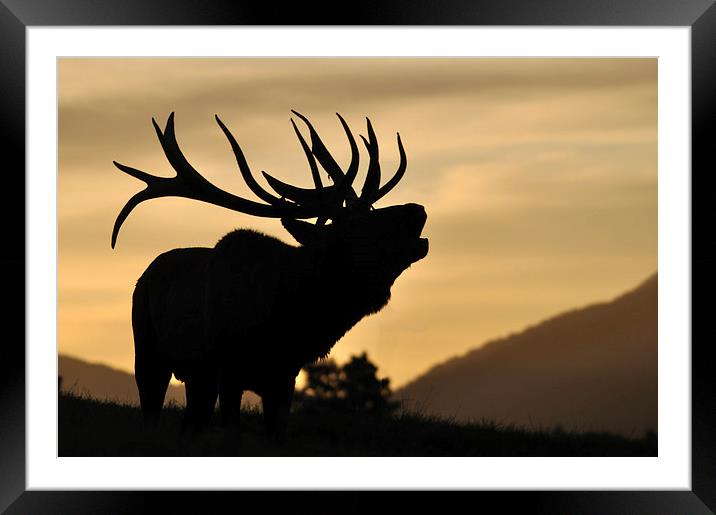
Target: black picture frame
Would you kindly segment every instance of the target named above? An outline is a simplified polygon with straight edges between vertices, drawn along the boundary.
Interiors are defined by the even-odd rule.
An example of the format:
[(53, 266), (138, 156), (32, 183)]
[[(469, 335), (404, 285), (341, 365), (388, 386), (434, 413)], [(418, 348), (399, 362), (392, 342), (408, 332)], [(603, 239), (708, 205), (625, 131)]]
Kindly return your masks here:
[[(25, 225), (17, 223), (18, 213), (24, 212), (24, 182), (19, 171), (25, 167), (25, 28), (34, 26), (143, 25), (458, 25), (682, 26), (691, 28), (692, 130), (692, 485), (691, 491), (622, 491), (482, 492), (450, 493), (452, 502), (467, 503), (482, 511), (498, 505), (501, 513), (694, 514), (716, 513), (716, 385), (711, 372), (714, 363), (707, 334), (709, 292), (714, 292), (716, 257), (704, 235), (708, 227), (710, 200), (716, 161), (713, 151), (716, 117), (716, 0), (572, 0), (535, 2), (530, 0), (460, 0), (437, 2), (426, 0), (323, 4), (287, 3), (278, 10), (275, 4), (237, 1), (137, 0), (0, 0), (0, 117), (4, 196), (0, 205), (5, 243), (0, 248), (0, 258), (8, 302), (2, 312), (4, 327), (19, 329), (19, 336), (6, 336), (0, 355), (0, 509), (9, 514), (45, 514), (138, 513), (153, 512), (158, 505), (167, 513), (212, 513), (250, 509), (261, 503), (263, 512), (271, 509), (274, 502), (313, 509), (320, 504), (349, 511), (371, 511), (384, 505), (378, 492), (333, 493), (333, 500), (321, 492), (295, 492), (277, 496), (272, 492), (130, 492), (26, 491), (25, 482), (25, 275), (16, 271), (25, 270)], [(443, 497), (414, 491), (399, 501), (427, 509), (446, 509)]]

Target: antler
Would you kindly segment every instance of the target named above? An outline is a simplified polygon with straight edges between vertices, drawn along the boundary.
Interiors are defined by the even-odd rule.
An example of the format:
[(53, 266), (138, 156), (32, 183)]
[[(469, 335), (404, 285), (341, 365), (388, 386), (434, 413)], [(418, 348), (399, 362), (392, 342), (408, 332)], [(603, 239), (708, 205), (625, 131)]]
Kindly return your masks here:
[[(359, 162), (359, 154), (356, 142), (345, 120), (337, 114), (347, 136), (351, 150), (351, 161), (345, 173), (332, 157), (308, 119), (296, 111), (291, 111), (307, 124), (311, 137), (311, 149), (293, 121), (291, 122), (311, 168), (315, 189), (306, 189), (284, 183), (265, 172), (261, 172), (278, 197), (263, 189), (255, 179), (240, 147), (230, 131), (216, 115), (216, 121), (229, 141), (243, 179), (251, 191), (266, 204), (242, 198), (218, 188), (201, 175), (187, 160), (179, 148), (174, 131), (174, 112), (169, 115), (164, 132), (152, 118), (152, 122), (160, 143), (169, 162), (176, 172), (176, 176), (169, 178), (159, 177), (113, 161), (118, 169), (146, 183), (146, 188), (130, 198), (118, 215), (113, 228), (111, 244), (114, 249), (120, 228), (132, 210), (143, 201), (159, 197), (173, 196), (194, 199), (255, 216), (274, 218), (318, 218), (318, 224), (325, 223), (327, 218), (334, 218), (346, 201), (346, 207), (368, 207), (388, 193), (403, 177), (407, 164), (405, 153), (398, 133), (398, 144), (400, 155), (400, 164), (396, 173), (384, 186), (380, 187), (380, 167), (378, 161), (378, 145), (371, 123), (367, 118), (368, 139), (361, 136), (367, 148), (370, 160), (366, 180), (359, 198), (353, 189), (352, 184), (357, 174)], [(335, 183), (330, 186), (323, 186), (318, 171), (316, 159)]]
[(361, 137), (368, 151), (370, 160), (366, 178), (361, 194), (360, 199), (367, 204), (371, 205), (383, 197), (395, 187), (402, 178), (407, 168), (407, 160), (404, 148), (399, 133), (397, 133), (397, 140), (400, 158), (399, 166), (394, 175), (386, 184), (380, 187), (381, 174), (379, 160), (379, 152), (377, 140), (370, 121), (367, 117), (368, 140), (362, 136)]
[(174, 127), (174, 115), (172, 111), (163, 132), (154, 118), (152, 122), (160, 143), (169, 162), (176, 172), (176, 176), (169, 178), (159, 177), (114, 161), (114, 165), (123, 172), (146, 183), (146, 188), (130, 198), (118, 215), (112, 233), (111, 245), (114, 249), (119, 231), (123, 223), (134, 208), (143, 201), (155, 198), (174, 196), (198, 200), (255, 216), (274, 218), (288, 217), (293, 218), (311, 218), (323, 215), (323, 209), (316, 203), (307, 203), (300, 205), (274, 196), (262, 189), (253, 177), (240, 147), (230, 132), (217, 116), (217, 122), (228, 138), (233, 150), (243, 178), (251, 190), (261, 199), (269, 203), (263, 204), (234, 195), (217, 187), (204, 178), (186, 159), (177, 142)]
[[(351, 186), (357, 172), (358, 164), (358, 156), (353, 137), (344, 119), (337, 113), (351, 144), (352, 156), (348, 171), (344, 174), (327, 149), (315, 129), (307, 118), (296, 111), (292, 110), (307, 126), (310, 132), (312, 145), (312, 152), (335, 183), (342, 181), (346, 176), (350, 182), (346, 186), (346, 201), (348, 206), (360, 199), (360, 204), (369, 207), (392, 190), (402, 178), (407, 168), (407, 160), (404, 148), (399, 133), (397, 134), (400, 162), (395, 174), (384, 186), (380, 187), (381, 173), (380, 169), (378, 143), (370, 119), (366, 118), (368, 135), (368, 140), (360, 135), (369, 153), (369, 165), (365, 182), (359, 198)], [(304, 147), (306, 149), (305, 142), (297, 131)]]

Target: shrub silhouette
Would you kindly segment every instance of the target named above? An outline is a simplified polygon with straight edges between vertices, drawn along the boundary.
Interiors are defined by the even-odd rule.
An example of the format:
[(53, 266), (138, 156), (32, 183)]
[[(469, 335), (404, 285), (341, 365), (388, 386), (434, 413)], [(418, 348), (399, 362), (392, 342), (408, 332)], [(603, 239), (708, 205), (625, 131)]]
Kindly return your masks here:
[(341, 368), (331, 359), (318, 362), (304, 367), (307, 376), (306, 385), (299, 393), (299, 398), (304, 409), (313, 410), (330, 410), (360, 412), (378, 414), (386, 414), (392, 412), (397, 406), (397, 402), (391, 401), (390, 380), (386, 378), (377, 378), (377, 368), (368, 358), (365, 352), (359, 356), (352, 356), (349, 362)]

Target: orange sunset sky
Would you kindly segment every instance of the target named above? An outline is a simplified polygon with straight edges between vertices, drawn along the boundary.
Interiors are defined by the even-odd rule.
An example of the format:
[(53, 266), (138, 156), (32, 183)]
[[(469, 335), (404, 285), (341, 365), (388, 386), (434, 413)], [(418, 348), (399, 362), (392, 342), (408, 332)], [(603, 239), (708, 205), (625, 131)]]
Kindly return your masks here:
[[(340, 363), (363, 350), (398, 387), (437, 363), (560, 312), (617, 296), (657, 270), (657, 60), (653, 59), (91, 59), (59, 59), (59, 179), (58, 346), (61, 353), (131, 371), (134, 359), (130, 314), (133, 284), (156, 255), (175, 247), (213, 246), (222, 235), (237, 227), (251, 227), (294, 243), (277, 220), (261, 219), (186, 199), (166, 198), (141, 203), (123, 225), (115, 251), (110, 248), (111, 228), (120, 209), (144, 184), (116, 170), (111, 160), (163, 176), (173, 175), (150, 123), (153, 116), (163, 126), (170, 112), (175, 111), (177, 139), (189, 161), (214, 184), (246, 198), (255, 199), (242, 182), (230, 147), (213, 118), (217, 113), (235, 135), (257, 177), (263, 169), (286, 182), (311, 187), (308, 164), (289, 122), (291, 108), (309, 116), (340, 165), (349, 161), (349, 148), (335, 112), (343, 114), (355, 134), (365, 134), (365, 115), (371, 118), (379, 141), (384, 178), (395, 170), (398, 160), (395, 132), (399, 131), (408, 156), (408, 170), (402, 182), (375, 207), (408, 202), (424, 204), (429, 215), (424, 233), (430, 240), (430, 253), (397, 279), (390, 304), (380, 313), (361, 321), (331, 352)], [(362, 146), (362, 165), (357, 184), (362, 184), (367, 158)]]

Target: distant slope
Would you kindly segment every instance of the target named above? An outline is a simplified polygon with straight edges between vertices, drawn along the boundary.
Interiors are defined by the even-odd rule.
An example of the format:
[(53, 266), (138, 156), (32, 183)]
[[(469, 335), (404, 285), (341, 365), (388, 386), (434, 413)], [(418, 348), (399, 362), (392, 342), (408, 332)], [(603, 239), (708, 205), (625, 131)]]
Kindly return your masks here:
[[(77, 394), (86, 394), (101, 400), (111, 400), (126, 404), (139, 405), (139, 400), (134, 375), (100, 364), (94, 364), (72, 357), (60, 355), (58, 362), (58, 372), (62, 379), (62, 391), (71, 391)], [(183, 386), (169, 385), (165, 402), (172, 401), (183, 405), (185, 401)]]
[[(139, 398), (134, 376), (135, 375), (100, 364), (92, 364), (76, 358), (60, 354), (58, 362), (58, 372), (62, 379), (62, 391), (71, 392), (78, 394), (86, 394), (97, 399), (114, 401), (124, 404), (139, 405)], [(181, 405), (185, 404), (184, 386), (170, 384), (165, 399), (165, 405), (170, 402)], [(246, 393), (242, 403), (258, 403), (258, 398), (250, 393)]]
[(394, 394), (408, 406), (443, 416), (454, 416), (459, 420), (478, 420), (483, 418), (534, 426), (561, 425), (567, 429), (602, 430), (637, 436), (647, 430), (657, 431), (657, 342), (658, 328), (657, 277), (656, 273), (635, 289), (611, 301), (568, 312), (547, 320), (522, 332), (491, 342), (480, 348), (435, 367)]

